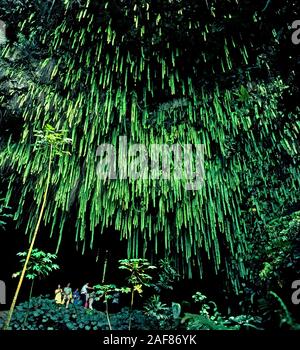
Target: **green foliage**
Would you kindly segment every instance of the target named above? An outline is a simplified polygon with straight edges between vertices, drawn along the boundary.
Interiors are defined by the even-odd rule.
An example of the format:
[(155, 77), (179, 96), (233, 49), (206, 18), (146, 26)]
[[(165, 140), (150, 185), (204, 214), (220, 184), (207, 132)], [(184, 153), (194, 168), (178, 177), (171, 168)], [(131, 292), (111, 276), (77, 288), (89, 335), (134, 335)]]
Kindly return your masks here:
[[(45, 183), (50, 184), (50, 195), (40, 213), (47, 232), (56, 239), (58, 250), (66, 226), (74, 228), (76, 246), (95, 248), (101, 243), (100, 236), (109, 230), (118, 232), (121, 240), (127, 241), (127, 258), (150, 257), (155, 261), (162, 257), (172, 258), (174, 267), (166, 260), (160, 263), (162, 270), (156, 281), (142, 263), (130, 261), (121, 265), (130, 272), (129, 282), (133, 296), (150, 285), (158, 292), (171, 288), (177, 273), (191, 278), (196, 270), (203, 277), (206, 272), (206, 260), (228, 285), (241, 295), (248, 293), (248, 301), (254, 308), (257, 295), (266, 296), (272, 288), (285, 287), (287, 274), (300, 272), (299, 212), (290, 215), (299, 205), (299, 118), (298, 57), (293, 48), (282, 50), (291, 40), (286, 24), (297, 9), (297, 2), (288, 0), (283, 3), (268, 1), (264, 3), (230, 0), (152, 1), (148, 0), (124, 1), (57, 0), (53, 1), (31, 0), (1, 0), (0, 5), (1, 18), (8, 24), (9, 41), (0, 54), (0, 188), (7, 189), (3, 203), (18, 203), (13, 217), (23, 232), (31, 234), (36, 223), (38, 208), (42, 207)], [(146, 180), (99, 181), (95, 159), (98, 145), (102, 143), (117, 145), (119, 135), (127, 136), (129, 144), (203, 144), (205, 148), (205, 180), (200, 191), (186, 191), (187, 180)], [(194, 298), (200, 305), (196, 328), (203, 322), (213, 322), (203, 327), (220, 326), (225, 319), (218, 312), (216, 305), (199, 292)], [(243, 305), (242, 316), (232, 316), (230, 322), (238, 327), (250, 328), (256, 322)], [(6, 223), (8, 210), (0, 202), (0, 229)], [(112, 291), (106, 286), (98, 292), (103, 294), (107, 306)], [(52, 160), (52, 151), (57, 157), (48, 182)], [(72, 140), (66, 137), (66, 129), (70, 132)], [(46, 159), (49, 166), (49, 173), (45, 172)], [(171, 171), (175, 167), (171, 159)]]
[(264, 258), (269, 261), (264, 261), (264, 268), (260, 271), (259, 275), (262, 280), (272, 279), (276, 278), (279, 279), (283, 270), (289, 268), (294, 270), (296, 269), (295, 273), (300, 271), (300, 212), (296, 212), (289, 216), (277, 219), (269, 223), (268, 227), (267, 227), (269, 239), (263, 250)]
[(195, 302), (200, 303), (201, 303), (208, 298), (203, 294), (201, 292), (197, 292), (191, 297), (193, 298)]
[(172, 284), (179, 279), (180, 275), (178, 273), (171, 263), (169, 259), (161, 259), (159, 262), (159, 269), (158, 280), (152, 284), (156, 291), (157, 292), (159, 293), (164, 289), (174, 290)]
[[(17, 306), (11, 322), (10, 329), (15, 330), (19, 330), (23, 329), (28, 330), (82, 330), (95, 330), (109, 330), (105, 313), (93, 310), (87, 310), (82, 307), (71, 304), (69, 309), (59, 306), (52, 300), (42, 297), (37, 298), (32, 298), (30, 306), (28, 302), (23, 303)], [(156, 320), (146, 315), (141, 311), (133, 311), (132, 318), (132, 329), (139, 330), (155, 330), (158, 326)], [(124, 309), (120, 312), (111, 316), (112, 327), (116, 330), (124, 330), (128, 329), (129, 309)], [(26, 327), (24, 329), (23, 325), (24, 317), (28, 311), (28, 306), (30, 309), (28, 315)], [(0, 318), (0, 328), (4, 320)]]
[[(38, 277), (41, 278), (46, 277), (52, 272), (60, 269), (59, 265), (53, 262), (57, 259), (57, 255), (45, 252), (41, 250), (37, 249), (33, 249), (29, 262), (27, 266), (26, 273), (25, 277), (30, 280), (34, 280)], [(27, 251), (23, 252), (16, 253), (20, 258), (21, 256), (20, 262), (23, 267), (27, 255)], [(14, 277), (18, 277), (22, 271), (19, 271), (13, 274)]]
[(287, 283), (284, 281), (289, 279), (288, 272), (295, 274), (300, 273), (300, 214), (298, 210), (290, 215), (280, 216), (264, 224), (260, 223), (249, 244), (252, 249), (255, 253), (248, 256), (248, 263), (252, 273), (253, 292), (256, 293), (258, 288), (266, 293), (273, 288), (281, 288)]
[(187, 330), (228, 330), (228, 328), (224, 326), (218, 324), (206, 316), (197, 314), (186, 313), (183, 318), (182, 317), (181, 323), (183, 323), (187, 322), (187, 327), (186, 325)]
[[(128, 241), (128, 258), (142, 256), (151, 251), (155, 257), (174, 255), (176, 266), (185, 275), (191, 278), (194, 266), (203, 274), (203, 255), (209, 258), (217, 271), (225, 270), (235, 289), (239, 289), (239, 279), (247, 276), (243, 258), (248, 250), (249, 223), (296, 203), (299, 199), (298, 192), (297, 160), (299, 131), (298, 116), (300, 111), (286, 112), (282, 106), (282, 97), (287, 88), (276, 65), (270, 68), (270, 62), (275, 62), (280, 48), (279, 40), (289, 40), (269, 16), (268, 8), (262, 13), (262, 5), (231, 1), (156, 1), (137, 1), (133, 7), (130, 2), (100, 1), (23, 1), (16, 6), (3, 6), (7, 18), (11, 19), (17, 34), (3, 51), (1, 65), (7, 74), (1, 107), (7, 121), (12, 112), (18, 119), (19, 129), (7, 126), (0, 153), (0, 167), (9, 166), (7, 204), (12, 197), (20, 198), (20, 206), (15, 213), (19, 223), (24, 221), (28, 198), (35, 198), (37, 207), (41, 202), (43, 173), (39, 154), (31, 154), (33, 130), (41, 130), (46, 123), (65, 130), (71, 130), (73, 143), (71, 157), (59, 161), (54, 173), (56, 195), (48, 201), (44, 221), (51, 226), (51, 233), (59, 231), (59, 239), (66, 224), (74, 223), (76, 242), (94, 247), (99, 240), (94, 238), (112, 228)], [(109, 181), (103, 187), (96, 174), (95, 157), (98, 145), (104, 141), (116, 145), (119, 135), (127, 135), (130, 143), (205, 144), (205, 183), (200, 191), (185, 191), (185, 182), (157, 180)], [(280, 19), (296, 5), (290, 1), (279, 8), (274, 5)], [(34, 224), (34, 209), (26, 222), (26, 233), (31, 232)], [(221, 256), (225, 243), (229, 252)]]
[(12, 217), (12, 216), (9, 212), (9, 210), (12, 208), (4, 204), (4, 198), (0, 198), (0, 230), (4, 230), (8, 219)]
[(150, 282), (153, 278), (147, 272), (150, 270), (156, 269), (156, 267), (150, 264), (148, 260), (139, 258), (137, 259), (125, 259), (119, 260), (120, 265), (119, 269), (128, 271), (130, 274), (128, 281), (131, 287), (131, 296), (130, 311), (129, 326), (129, 330), (131, 330), (131, 324), (132, 320), (131, 315), (133, 308), (134, 302), (134, 298), (135, 294), (141, 295), (143, 292), (143, 287), (150, 287)]
[[(292, 316), (283, 300), (274, 292), (270, 291), (265, 298), (261, 298), (259, 301), (259, 308), (266, 323), (272, 321), (275, 323), (274, 328), (283, 328), (293, 330), (300, 330), (300, 324), (295, 321)], [(276, 324), (277, 320), (279, 322)]]
[(159, 295), (154, 295), (148, 300), (147, 300), (144, 306), (145, 311), (148, 315), (156, 317), (159, 320), (161, 320), (167, 317), (166, 315), (166, 311), (170, 310), (169, 309), (166, 304), (162, 303)]
[(129, 283), (134, 289), (136, 291), (140, 294), (142, 293), (142, 287), (145, 286), (150, 286), (150, 281), (152, 280), (152, 276), (147, 273), (151, 270), (157, 269), (156, 268), (156, 267), (150, 264), (150, 262), (146, 259), (123, 259), (118, 261), (120, 264), (119, 269), (128, 271), (131, 275), (127, 278)]
[(241, 330), (264, 330), (261, 326), (262, 321), (261, 317), (257, 316), (247, 315), (239, 315), (237, 316), (231, 316), (227, 319), (229, 320), (224, 321), (223, 325)]
[(279, 303), (281, 310), (281, 314), (280, 312), (281, 317), (280, 326), (282, 326), (282, 324), (286, 323), (290, 326), (293, 327), (294, 322), (287, 308), (287, 307), (283, 301), (275, 292), (271, 291), (269, 294), (273, 297), (274, 297), (277, 302)]
[(248, 330), (250, 329), (263, 330), (262, 326), (262, 320), (259, 316), (246, 315), (230, 316), (228, 319), (226, 316), (222, 316), (218, 309), (216, 304), (212, 301), (207, 301), (207, 297), (203, 294), (201, 292), (197, 292), (193, 297), (194, 301), (198, 304), (200, 304), (200, 309), (199, 314), (186, 313), (180, 322), (187, 323), (187, 329), (190, 330)]
[[(23, 261), (24, 263), (22, 271), (19, 273), (20, 277), (10, 308), (5, 326), (8, 330), (11, 319), (24, 278), (26, 275), (27, 270), (41, 223), (44, 216), (44, 213), (47, 202), (49, 189), (53, 175), (52, 172), (52, 164), (53, 158), (57, 155), (62, 155), (63, 153), (62, 148), (65, 143), (70, 143), (70, 140), (63, 137), (63, 132), (58, 133), (51, 125), (47, 124), (44, 128), (44, 132), (36, 131), (35, 137), (39, 140), (35, 143), (36, 148), (45, 147), (48, 154), (46, 156), (44, 152), (37, 152), (40, 158), (41, 164), (46, 160), (42, 157), (46, 157), (47, 170), (45, 183), (39, 184), (41, 188), (46, 187), (41, 191), (41, 195), (39, 199), (41, 204), (37, 210), (36, 215), (38, 215), (38, 219), (32, 228), (34, 229), (30, 236), (30, 245), (27, 253), (25, 253), (26, 257)], [(32, 272), (31, 279), (36, 278)], [(25, 170), (25, 177), (29, 175)], [(39, 269), (39, 266), (35, 266), (36, 269)], [(41, 254), (36, 251), (36, 255)]]
[(180, 310), (180, 304), (172, 303), (172, 307), (168, 307), (166, 304), (161, 301), (159, 295), (153, 295), (145, 302), (144, 309), (146, 314), (156, 319), (157, 319), (159, 325), (159, 329), (165, 330), (176, 329), (178, 325), (177, 319), (179, 318), (178, 311), (178, 305)]
[(108, 305), (110, 300), (115, 296), (111, 294), (114, 293), (130, 293), (131, 289), (126, 287), (118, 288), (114, 284), (110, 284), (108, 285), (95, 285), (94, 288), (94, 292), (96, 296), (96, 300), (103, 300), (103, 303), (105, 303), (107, 320), (108, 321), (109, 329), (112, 330), (112, 328), (109, 313)]
[(49, 124), (46, 124), (43, 130), (37, 130), (33, 133), (36, 138), (35, 149), (42, 150), (40, 149), (48, 148), (50, 147), (53, 151), (53, 156), (56, 155), (60, 155), (66, 154), (70, 155), (70, 152), (65, 151), (64, 148), (66, 144), (70, 144), (72, 143), (72, 139), (66, 137), (67, 130), (61, 130), (57, 131), (54, 127)]
[(208, 318), (212, 321), (216, 323), (220, 323), (223, 320), (220, 313), (218, 312), (217, 305), (212, 301), (207, 301), (207, 297), (203, 294), (200, 292), (196, 292), (196, 294), (192, 296), (192, 297), (197, 304), (200, 304), (200, 312), (199, 310), (200, 315)]
[(100, 284), (102, 285), (96, 285), (93, 287), (98, 300), (100, 300), (102, 299), (104, 303), (106, 303), (111, 299), (113, 298), (112, 293), (123, 293), (125, 294), (130, 293), (131, 289), (127, 287), (125, 287), (117, 288), (117, 286), (113, 284), (104, 285)]
[[(115, 293), (131, 293), (131, 313), (133, 305), (135, 293), (142, 294), (144, 287), (154, 287), (155, 290), (164, 288), (168, 289), (172, 289), (171, 284), (178, 275), (168, 260), (161, 260), (159, 265), (160, 269), (158, 276), (158, 282), (152, 282), (153, 277), (147, 273), (151, 270), (156, 270), (155, 266), (151, 265), (147, 259), (124, 259), (119, 261), (121, 270), (127, 270), (130, 274), (127, 279), (130, 287), (123, 287), (119, 288), (114, 284), (100, 285), (95, 285), (94, 289), (96, 296), (96, 300), (102, 300), (106, 305), (106, 313), (110, 329), (111, 329), (110, 318), (108, 308), (109, 301), (113, 298)], [(172, 303), (172, 307), (169, 307), (160, 301), (160, 295), (154, 295), (146, 301), (144, 308), (146, 314), (156, 319), (157, 319), (160, 329), (172, 329), (177, 326), (175, 324), (181, 312), (181, 308), (180, 304)]]

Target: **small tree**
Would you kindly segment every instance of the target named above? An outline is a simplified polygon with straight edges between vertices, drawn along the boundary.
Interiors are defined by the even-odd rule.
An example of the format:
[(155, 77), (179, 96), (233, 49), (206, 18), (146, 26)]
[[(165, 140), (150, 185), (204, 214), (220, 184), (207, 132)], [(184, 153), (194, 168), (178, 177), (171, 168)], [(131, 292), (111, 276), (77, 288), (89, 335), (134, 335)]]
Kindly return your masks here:
[(128, 281), (131, 287), (131, 298), (130, 309), (129, 326), (129, 330), (131, 329), (132, 315), (133, 306), (134, 302), (134, 296), (136, 292), (140, 295), (142, 294), (144, 285), (150, 287), (150, 283), (153, 277), (146, 273), (150, 270), (156, 269), (156, 267), (151, 265), (147, 259), (124, 259), (119, 261), (120, 264), (119, 269), (126, 270), (130, 272), (130, 276), (128, 277)]
[[(31, 304), (31, 300), (33, 291), (34, 283), (37, 277), (40, 279), (48, 276), (52, 271), (60, 269), (59, 265), (56, 264), (52, 261), (57, 259), (57, 256), (55, 254), (47, 253), (38, 249), (33, 249), (30, 259), (28, 263), (25, 278), (31, 281), (31, 286), (30, 290), (29, 299), (28, 310), (24, 320), (24, 324), (23, 327), (25, 327), (27, 319)], [(21, 257), (20, 264), (24, 265), (28, 252), (18, 252), (17, 256)], [(16, 277), (21, 276), (22, 270), (15, 273), (12, 277)]]
[(121, 288), (117, 288), (116, 285), (112, 284), (107, 284), (109, 285), (95, 285), (94, 287), (96, 295), (99, 300), (103, 298), (103, 302), (105, 305), (106, 315), (110, 331), (111, 330), (112, 330), (111, 322), (110, 321), (108, 304), (109, 302), (113, 297), (112, 293), (128, 293), (132, 290), (129, 288), (125, 288), (127, 287)]
[(160, 293), (163, 289), (168, 290), (173, 290), (173, 283), (178, 280), (180, 276), (176, 270), (172, 265), (169, 259), (163, 259), (159, 260), (159, 271), (158, 278), (156, 282), (152, 283), (152, 285), (157, 293)]
[(44, 157), (47, 164), (47, 178), (46, 180), (44, 194), (41, 206), (39, 210), (38, 220), (33, 234), (31, 242), (24, 264), (23, 268), (21, 272), (19, 281), (8, 315), (4, 328), (5, 330), (8, 329), (21, 287), (26, 274), (27, 268), (33, 249), (37, 236), (43, 217), (47, 201), (48, 193), (51, 182), (52, 168), (52, 162), (55, 156), (60, 156), (64, 154), (69, 154), (69, 152), (64, 151), (65, 144), (69, 144), (73, 141), (65, 136), (65, 130), (56, 131), (51, 125), (47, 124), (42, 131), (35, 131), (36, 140), (35, 147), (35, 151), (43, 152)]
[(168, 313), (170, 308), (164, 303), (160, 300), (160, 296), (158, 295), (152, 295), (145, 304), (144, 309), (146, 314), (157, 319), (160, 325), (161, 328), (167, 320), (168, 318)]

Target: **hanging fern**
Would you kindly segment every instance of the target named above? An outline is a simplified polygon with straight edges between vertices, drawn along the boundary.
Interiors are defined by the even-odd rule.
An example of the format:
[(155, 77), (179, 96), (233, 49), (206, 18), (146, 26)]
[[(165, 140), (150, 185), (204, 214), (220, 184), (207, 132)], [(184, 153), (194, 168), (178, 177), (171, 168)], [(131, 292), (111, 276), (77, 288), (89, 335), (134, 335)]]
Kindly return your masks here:
[[(0, 166), (9, 170), (11, 174), (7, 187), (6, 203), (14, 196), (19, 196), (19, 205), (13, 217), (20, 222), (24, 216), (27, 201), (30, 195), (36, 208), (40, 205), (43, 193), (41, 188), (45, 175), (39, 153), (32, 153), (33, 133), (48, 123), (57, 129), (70, 130), (72, 142), (71, 157), (61, 157), (54, 168), (52, 180), (52, 199), (48, 201), (43, 222), (49, 226), (51, 236), (57, 240), (59, 249), (65, 227), (74, 213), (76, 231), (75, 240), (82, 243), (83, 251), (88, 244), (93, 249), (102, 233), (115, 229), (128, 244), (128, 258), (146, 256), (150, 251), (159, 256), (175, 256), (182, 273), (190, 277), (196, 265), (202, 276), (205, 259), (210, 259), (216, 272), (225, 267), (234, 287), (238, 288), (238, 278), (247, 276), (243, 258), (247, 250), (248, 231), (245, 223), (253, 220), (264, 220), (268, 211), (299, 200), (299, 182), (297, 157), (299, 150), (299, 123), (295, 122), (297, 116), (283, 114), (280, 108), (280, 98), (286, 88), (279, 76), (270, 82), (254, 81), (246, 68), (240, 82), (234, 86), (222, 87), (217, 83), (201, 84), (208, 70), (211, 78), (218, 72), (231, 73), (236, 65), (248, 65), (251, 58), (238, 35), (225, 36), (221, 49), (215, 46), (217, 60), (213, 60), (205, 49), (205, 43), (221, 30), (215, 23), (215, 0), (207, 7), (204, 3), (206, 20), (187, 21), (193, 6), (180, 10), (173, 4), (154, 6), (151, 1), (129, 2), (115, 9), (113, 2), (65, 1), (63, 17), (45, 30), (37, 30), (34, 37), (44, 51), (37, 75), (27, 79), (27, 89), (19, 93), (18, 104), (22, 120), (22, 134), (17, 138), (7, 138), (0, 152)], [(98, 144), (107, 143), (117, 145), (119, 136), (127, 136), (130, 143), (146, 144), (203, 144), (205, 148), (205, 183), (199, 191), (185, 191), (186, 182), (173, 179), (167, 182), (162, 179), (107, 181), (98, 180), (96, 169)], [(182, 65), (187, 53), (183, 38), (179, 44), (170, 33), (176, 30), (186, 38), (195, 37), (195, 32), (202, 33), (194, 39), (202, 43), (197, 56), (191, 64)], [(34, 12), (19, 25), (24, 34), (38, 22), (38, 12)], [(35, 222), (34, 210), (30, 210), (25, 233), (31, 233)], [(8, 45), (2, 54), (4, 59), (13, 59), (16, 48)], [(230, 11), (237, 9), (237, 2), (233, 0), (225, 18), (232, 18)], [(261, 198), (269, 200), (271, 208), (260, 208)], [(24, 77), (27, 72), (23, 69), (13, 74), (15, 78)], [(178, 15), (171, 24), (170, 19), (175, 10)], [(121, 26), (117, 19), (124, 15)], [(280, 174), (273, 172), (279, 168)]]

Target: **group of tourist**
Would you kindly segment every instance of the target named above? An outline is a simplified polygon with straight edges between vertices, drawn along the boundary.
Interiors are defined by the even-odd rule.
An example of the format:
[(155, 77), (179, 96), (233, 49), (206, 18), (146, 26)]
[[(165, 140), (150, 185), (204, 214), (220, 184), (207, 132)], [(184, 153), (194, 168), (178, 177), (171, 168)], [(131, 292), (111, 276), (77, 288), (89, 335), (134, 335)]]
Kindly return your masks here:
[(68, 283), (66, 287), (62, 288), (61, 289), (61, 285), (58, 285), (57, 289), (55, 291), (55, 302), (60, 305), (65, 305), (66, 308), (68, 308), (70, 303), (72, 303), (75, 305), (84, 305), (85, 308), (93, 309), (93, 304), (95, 297), (94, 288), (89, 285), (91, 284), (87, 283), (82, 287), (80, 293), (78, 288), (73, 292), (72, 288), (70, 283)]

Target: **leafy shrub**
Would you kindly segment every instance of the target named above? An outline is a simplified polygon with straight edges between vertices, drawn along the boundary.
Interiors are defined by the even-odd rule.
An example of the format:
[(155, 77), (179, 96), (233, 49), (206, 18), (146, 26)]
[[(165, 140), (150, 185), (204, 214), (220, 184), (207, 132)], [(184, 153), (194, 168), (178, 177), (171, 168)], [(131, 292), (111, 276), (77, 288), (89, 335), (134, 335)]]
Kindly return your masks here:
[(296, 212), (289, 216), (278, 219), (268, 225), (268, 232), (270, 239), (264, 250), (264, 257), (265, 259), (262, 270), (260, 271), (259, 276), (264, 281), (272, 279), (280, 279), (283, 269), (291, 268), (294, 269), (298, 268), (297, 272), (299, 272), (300, 265), (300, 241), (299, 237), (300, 229), (300, 212)]
[(131, 324), (132, 318), (131, 316), (133, 308), (135, 292), (137, 292), (140, 296), (143, 292), (143, 288), (151, 286), (152, 276), (147, 273), (151, 270), (156, 269), (156, 266), (151, 265), (147, 259), (143, 259), (137, 258), (139, 259), (125, 259), (119, 260), (120, 265), (119, 269), (128, 271), (131, 274), (128, 278), (128, 282), (131, 287), (131, 298), (130, 309), (129, 326), (129, 330), (131, 330)]
[(114, 330), (128, 330), (128, 321), (131, 316), (131, 330), (159, 330), (159, 324), (155, 318), (145, 314), (142, 310), (136, 310), (130, 311), (130, 308), (127, 307), (122, 309), (119, 313), (113, 314), (111, 317), (112, 326)]
[(189, 330), (233, 330), (250, 329), (263, 330), (260, 326), (262, 321), (260, 317), (249, 315), (245, 315), (231, 316), (227, 319), (224, 315), (223, 317), (218, 310), (217, 305), (212, 301), (207, 301), (208, 298), (203, 294), (201, 292), (197, 292), (193, 297), (196, 303), (200, 303), (200, 309), (199, 314), (186, 313), (182, 319), (181, 323), (187, 323), (186, 327)]
[(160, 329), (167, 330), (176, 329), (178, 326), (178, 319), (180, 315), (181, 309), (180, 304), (172, 303), (172, 307), (169, 307), (165, 304), (161, 302), (159, 295), (153, 295), (145, 304), (144, 309), (146, 314), (154, 318), (158, 321), (159, 327)]
[(172, 285), (175, 281), (179, 279), (180, 276), (176, 270), (168, 259), (161, 259), (159, 262), (159, 269), (160, 269), (157, 282), (153, 283), (152, 284), (152, 285), (157, 293), (160, 293), (163, 289), (172, 290), (173, 290), (173, 286)]
[(286, 276), (288, 275), (288, 271), (293, 271), (293, 275), (300, 272), (300, 211), (287, 215), (276, 218), (260, 228), (261, 233), (253, 238), (251, 244), (251, 252), (255, 251), (255, 254), (249, 254), (248, 261), (253, 274), (252, 278), (253, 284), (253, 293), (259, 286), (259, 289), (265, 289), (265, 292), (273, 288), (282, 287), (285, 283)]
[(257, 316), (247, 315), (240, 315), (236, 316), (230, 316), (223, 324), (224, 326), (235, 327), (238, 329), (243, 329), (247, 330), (251, 329), (262, 330), (264, 329), (260, 327), (262, 321), (261, 317)]
[(181, 324), (186, 323), (186, 328), (189, 330), (222, 330), (229, 329), (226, 327), (218, 324), (217, 322), (213, 321), (208, 317), (200, 314), (196, 314), (186, 313), (183, 318), (182, 317)]
[[(35, 248), (32, 251), (31, 255), (26, 271), (26, 278), (30, 280), (34, 280), (38, 277), (47, 277), (52, 271), (60, 269), (59, 265), (54, 263), (53, 260), (57, 259), (56, 255)], [(23, 267), (27, 255), (27, 251), (25, 252), (20, 252), (16, 254), (21, 257), (20, 262)], [(19, 272), (14, 273), (13, 277), (17, 277), (20, 276), (22, 271), (17, 271)]]
[(276, 323), (271, 326), (277, 328), (283, 328), (293, 330), (300, 330), (300, 324), (295, 321), (292, 316), (283, 300), (274, 292), (270, 291), (266, 297), (259, 299), (259, 308), (266, 323), (272, 321), (276, 320)]
[(117, 288), (116, 285), (112, 284), (107, 284), (109, 285), (95, 285), (94, 288), (95, 293), (96, 297), (96, 300), (102, 300), (105, 305), (106, 311), (106, 315), (110, 331), (111, 330), (112, 330), (109, 313), (109, 301), (113, 299), (117, 292), (117, 296), (121, 293), (128, 293), (131, 291), (130, 288), (123, 287), (121, 288)]
[[(56, 304), (55, 301), (45, 297), (31, 298), (31, 303), (25, 302), (17, 306), (13, 315), (10, 327), (13, 330), (19, 330), (23, 329), (28, 330), (88, 330), (109, 330), (107, 319), (105, 313), (94, 310), (88, 310), (80, 306), (72, 305), (67, 309)], [(132, 319), (132, 329), (139, 330), (151, 330), (160, 329), (156, 319), (147, 315), (139, 310), (134, 310), (131, 315)], [(127, 330), (130, 313), (129, 308), (124, 308), (118, 313), (111, 316), (111, 323), (114, 330)], [(30, 305), (30, 310), (27, 317), (27, 323), (25, 329), (23, 324), (24, 318), (28, 311)], [(0, 327), (2, 329), (5, 319), (0, 319)]]

